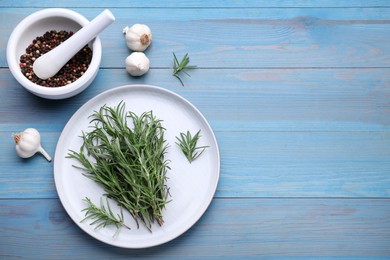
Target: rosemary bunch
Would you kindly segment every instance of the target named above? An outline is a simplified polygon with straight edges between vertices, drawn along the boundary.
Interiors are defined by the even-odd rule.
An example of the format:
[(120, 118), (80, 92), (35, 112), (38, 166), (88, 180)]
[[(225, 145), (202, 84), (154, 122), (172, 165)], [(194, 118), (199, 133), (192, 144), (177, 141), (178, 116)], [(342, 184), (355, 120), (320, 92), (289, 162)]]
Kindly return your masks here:
[[(132, 112), (125, 112), (125, 104), (122, 100), (116, 107), (103, 106), (91, 115), (92, 131), (82, 134), (83, 144), (78, 152), (70, 150), (67, 156), (79, 161), (82, 165), (83, 174), (101, 185), (104, 189), (106, 196), (116, 201), (119, 206), (127, 210), (135, 220), (138, 228), (140, 220), (151, 232), (151, 224), (156, 220), (159, 225), (163, 224), (162, 210), (168, 202), (169, 189), (165, 183), (167, 178), (166, 173), (169, 168), (168, 161), (164, 158), (167, 147), (164, 137), (164, 129), (158, 119), (151, 112), (146, 112), (138, 116)], [(128, 125), (129, 120), (132, 124), (132, 129)]]
[(181, 149), (184, 154), (190, 163), (200, 156), (203, 152), (208, 146), (203, 146), (197, 147), (197, 143), (201, 136), (200, 135), (200, 129), (193, 137), (189, 131), (186, 132), (188, 133), (180, 133), (180, 138), (176, 136), (177, 142), (176, 143)]
[(108, 199), (106, 199), (107, 209), (104, 205), (102, 197), (100, 203), (100, 208), (93, 203), (87, 196), (84, 200), (89, 206), (81, 211), (86, 211), (85, 218), (80, 222), (83, 222), (89, 219), (95, 220), (89, 225), (96, 225), (95, 230), (101, 227), (105, 227), (108, 225), (115, 225), (117, 229), (113, 236), (115, 237), (119, 232), (121, 227), (126, 227), (124, 228), (131, 229), (126, 225), (124, 223), (122, 208), (120, 214), (115, 215), (112, 211), (109, 205)]

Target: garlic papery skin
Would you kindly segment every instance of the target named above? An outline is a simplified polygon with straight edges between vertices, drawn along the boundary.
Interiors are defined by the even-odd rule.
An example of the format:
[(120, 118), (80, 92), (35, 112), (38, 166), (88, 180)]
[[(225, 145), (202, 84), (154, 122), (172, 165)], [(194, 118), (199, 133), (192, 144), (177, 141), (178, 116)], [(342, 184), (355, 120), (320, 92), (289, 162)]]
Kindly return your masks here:
[(144, 74), (149, 70), (149, 66), (150, 64), (149, 60), (145, 54), (141, 52), (134, 52), (128, 56), (125, 61), (126, 65), (126, 69), (129, 74), (133, 76), (140, 76)]
[(40, 134), (36, 129), (32, 128), (28, 128), (21, 132), (13, 135), (13, 137), (16, 143), (16, 153), (22, 158), (28, 158), (32, 156), (36, 153), (39, 152), (49, 161), (51, 161), (51, 158), (47, 152), (41, 147), (40, 141), (41, 139)]
[(134, 25), (130, 27), (126, 26), (123, 30), (125, 34), (126, 41), (128, 48), (134, 51), (144, 51), (151, 44), (152, 40), (152, 34), (150, 29), (147, 25), (141, 24), (134, 24)]

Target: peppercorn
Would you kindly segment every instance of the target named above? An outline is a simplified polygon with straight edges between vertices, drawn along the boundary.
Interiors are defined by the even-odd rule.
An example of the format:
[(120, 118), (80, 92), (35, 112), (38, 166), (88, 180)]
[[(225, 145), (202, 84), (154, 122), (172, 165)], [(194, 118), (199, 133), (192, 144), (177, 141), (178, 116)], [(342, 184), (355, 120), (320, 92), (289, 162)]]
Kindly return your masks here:
[(46, 32), (41, 36), (36, 37), (26, 49), (26, 53), (20, 56), (20, 61), (19, 65), (21, 69), (22, 74), (33, 83), (46, 87), (62, 87), (75, 81), (83, 75), (87, 69), (92, 59), (92, 51), (87, 45), (82, 49), (70, 60), (65, 64), (57, 74), (50, 78), (43, 80), (37, 77), (32, 69), (34, 61), (43, 55), (56, 47), (73, 35), (73, 32), (51, 30)]

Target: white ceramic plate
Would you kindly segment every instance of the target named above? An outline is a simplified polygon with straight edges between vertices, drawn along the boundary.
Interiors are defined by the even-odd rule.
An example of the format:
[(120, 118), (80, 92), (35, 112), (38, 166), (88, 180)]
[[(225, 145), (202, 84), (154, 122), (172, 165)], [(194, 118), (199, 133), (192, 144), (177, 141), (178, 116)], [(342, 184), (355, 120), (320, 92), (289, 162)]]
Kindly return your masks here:
[[(54, 163), (54, 178), (59, 197), (65, 209), (69, 215), (78, 226), (90, 235), (108, 244), (126, 248), (142, 248), (160, 245), (177, 237), (189, 229), (203, 214), (209, 205), (215, 193), (219, 177), (220, 167), (219, 151), (216, 139), (208, 122), (194, 106), (182, 97), (170, 91), (158, 87), (142, 85), (129, 85), (112, 89), (96, 96), (81, 107), (70, 119), (63, 130), (56, 147)], [(116, 106), (123, 100), (126, 104), (126, 110), (134, 112), (139, 115), (143, 112), (152, 110), (154, 115), (159, 119), (163, 120), (162, 125), (166, 128), (165, 137), (169, 145), (166, 158), (170, 160), (170, 169), (167, 173), (168, 179), (167, 184), (170, 188), (171, 202), (167, 204), (163, 216), (165, 223), (160, 227), (156, 222), (152, 227), (152, 234), (140, 224), (139, 230), (129, 213), (124, 212), (125, 223), (133, 229), (130, 230), (122, 228), (118, 236), (112, 237), (116, 230), (114, 226), (96, 230), (89, 222), (80, 222), (85, 216), (81, 210), (85, 208), (86, 204), (82, 199), (88, 196), (95, 204), (99, 205), (100, 199), (104, 192), (101, 186), (83, 175), (81, 171), (71, 165), (80, 165), (76, 160), (66, 158), (69, 149), (77, 151), (82, 143), (80, 136), (83, 130), (88, 132), (89, 116), (103, 105)], [(203, 154), (190, 164), (177, 145), (175, 137), (188, 130), (194, 134), (201, 128), (201, 136), (198, 145), (209, 145)], [(110, 205), (116, 214), (120, 210), (112, 200)]]

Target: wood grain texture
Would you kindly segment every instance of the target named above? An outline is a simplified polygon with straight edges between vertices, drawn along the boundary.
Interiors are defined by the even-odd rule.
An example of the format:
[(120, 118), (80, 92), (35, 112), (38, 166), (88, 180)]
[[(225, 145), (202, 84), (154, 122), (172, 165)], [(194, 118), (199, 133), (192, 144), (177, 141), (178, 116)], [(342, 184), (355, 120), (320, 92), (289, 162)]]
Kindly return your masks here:
[[(172, 52), (183, 55), (189, 51), (192, 62), (202, 68), (270, 68), (315, 67), (389, 67), (390, 54), (390, 8), (384, 8), (293, 8), (289, 9), (275, 8), (264, 10), (260, 8), (246, 9), (171, 9), (161, 12), (159, 8), (133, 9), (111, 8), (117, 20), (102, 33), (101, 37), (105, 55), (101, 65), (106, 68), (122, 68), (124, 59), (130, 52), (126, 46), (122, 30), (125, 26), (137, 23), (147, 23), (152, 29), (154, 38), (153, 43), (146, 52), (151, 61), (151, 67), (172, 67)], [(6, 67), (5, 51), (7, 41), (14, 27), (25, 17), (40, 9), (34, 8), (2, 8), (0, 28), (0, 67)], [(72, 8), (89, 19), (93, 18), (102, 10), (87, 8)]]
[(235, 69), (215, 70), (194, 70), (191, 78), (186, 80), (186, 87), (181, 87), (176, 79), (170, 75), (170, 69), (153, 69), (144, 77), (135, 79), (128, 76), (124, 69), (102, 69), (93, 84), (83, 93), (69, 100), (49, 101), (33, 96), (17, 84), (6, 68), (0, 71), (1, 92), (8, 94), (0, 96), (0, 139), (4, 145), (0, 147), (1, 154), (0, 161), (1, 183), (0, 196), (8, 198), (53, 198), (57, 196), (52, 177), (52, 165), (40, 157), (25, 161), (16, 157), (11, 134), (33, 126), (42, 132), (45, 149), (53, 155), (57, 141), (63, 127), (77, 108), (98, 93), (116, 86), (133, 83), (157, 83), (161, 86), (182, 95), (199, 108), (210, 122), (215, 132), (221, 148), (222, 167), (221, 180), (217, 193), (218, 197), (318, 197), (388, 197), (390, 193), (390, 171), (389, 114), (390, 106), (389, 71), (385, 69), (329, 69), (241, 70)]
[[(221, 174), (216, 196), (221, 197), (390, 197), (390, 133), (385, 132), (247, 132), (216, 132), (221, 154)], [(24, 160), (17, 157), (14, 150), (14, 143), (9, 132), (2, 132), (3, 138), (8, 137), (0, 148), (0, 173), (0, 198), (57, 198), (53, 178), (53, 163), (48, 163), (43, 156), (36, 156), (28, 160)], [(42, 132), (43, 139), (42, 144), (49, 153), (53, 156), (59, 132)]]
[(71, 258), (77, 255), (77, 259), (104, 258), (113, 258), (158, 257), (158, 259), (219, 257), (226, 256), (230, 258), (242, 257), (279, 256), (301, 257), (305, 256), (340, 257), (369, 257), (390, 255), (390, 200), (375, 200), (343, 199), (339, 200), (319, 199), (216, 199), (202, 218), (192, 228), (179, 238), (161, 246), (142, 250), (129, 250), (111, 247), (93, 239), (76, 226), (64, 211), (58, 200), (54, 199), (45, 200), (0, 200), (0, 223), (2, 223), (2, 235), (0, 239), (0, 257), (24, 257), (39, 256), (46, 259)]
[[(153, 84), (174, 91), (192, 102), (206, 117), (215, 131), (376, 131), (390, 131), (390, 69), (250, 69), (197, 69), (191, 71), (192, 78), (183, 78), (186, 86), (182, 87), (177, 79), (171, 76), (171, 69), (152, 69), (144, 77), (138, 78), (130, 77), (123, 67), (120, 69), (101, 69), (97, 77), (90, 87), (81, 94), (70, 99), (58, 101), (45, 100), (34, 96), (22, 88), (11, 75), (8, 69), (0, 69), (0, 91), (7, 95), (0, 95), (0, 130), (13, 131), (33, 124), (44, 131), (60, 132), (73, 113), (83, 104), (97, 94), (118, 86), (130, 84)], [(27, 106), (29, 114), (25, 116)]]
[[(185, 1), (124, 1), (61, 0), (55, 1), (22, 1), (2, 0), (0, 6), (0, 259), (26, 258), (43, 259), (130, 259), (138, 257), (163, 259), (250, 258), (288, 258), (389, 259), (390, 253), (390, 2), (386, 0), (359, 1), (349, 0), (314, 1), (300, 0), (252, 1), (191, 0)], [(189, 100), (206, 116), (215, 132), (221, 152), (221, 175), (215, 198), (203, 217), (190, 230), (171, 242), (158, 247), (141, 250), (128, 250), (111, 247), (88, 236), (71, 221), (58, 200), (53, 179), (53, 165), (38, 155), (25, 161), (17, 157), (11, 134), (29, 127), (36, 127), (42, 134), (42, 144), (52, 156), (63, 127), (75, 111), (88, 100), (106, 90), (122, 85), (139, 83), (156, 85), (174, 91)], [(101, 69), (94, 83), (80, 95), (66, 100), (54, 101), (41, 99), (25, 91), (12, 77), (6, 64), (6, 45), (13, 28), (27, 15), (46, 7), (68, 7), (91, 19), (108, 7), (118, 19), (101, 34), (103, 49)], [(124, 71), (124, 60), (129, 53), (122, 32), (124, 26), (143, 22), (153, 28), (154, 42), (145, 54), (150, 58), (152, 68), (144, 77), (132, 78)], [(171, 75), (172, 51), (181, 56), (188, 52), (192, 63), (198, 66), (185, 81), (185, 88)]]
[(304, 7), (308, 8), (313, 7), (318, 7), (327, 8), (332, 7), (345, 8), (358, 7), (362, 8), (367, 7), (390, 7), (389, 1), (383, 0), (357, 1), (353, 0), (336, 0), (320, 1), (298, 0), (276, 0), (272, 1), (266, 0), (242, 0), (238, 1), (210, 0), (190, 0), (182, 1), (168, 0), (164, 1), (152, 0), (145, 1), (137, 0), (127, 1), (129, 0), (115, 0), (117, 1), (107, 0), (96, 1), (90, 0), (81, 1), (75, 0), (59, 0), (54, 2), (50, 2), (43, 0), (26, 0), (22, 1), (2, 0), (0, 3), (0, 7), (82, 7), (103, 8), (116, 7), (139, 8), (157, 7), (160, 8), (242, 8), (278, 8), (285, 7), (289, 8), (294, 7)]

